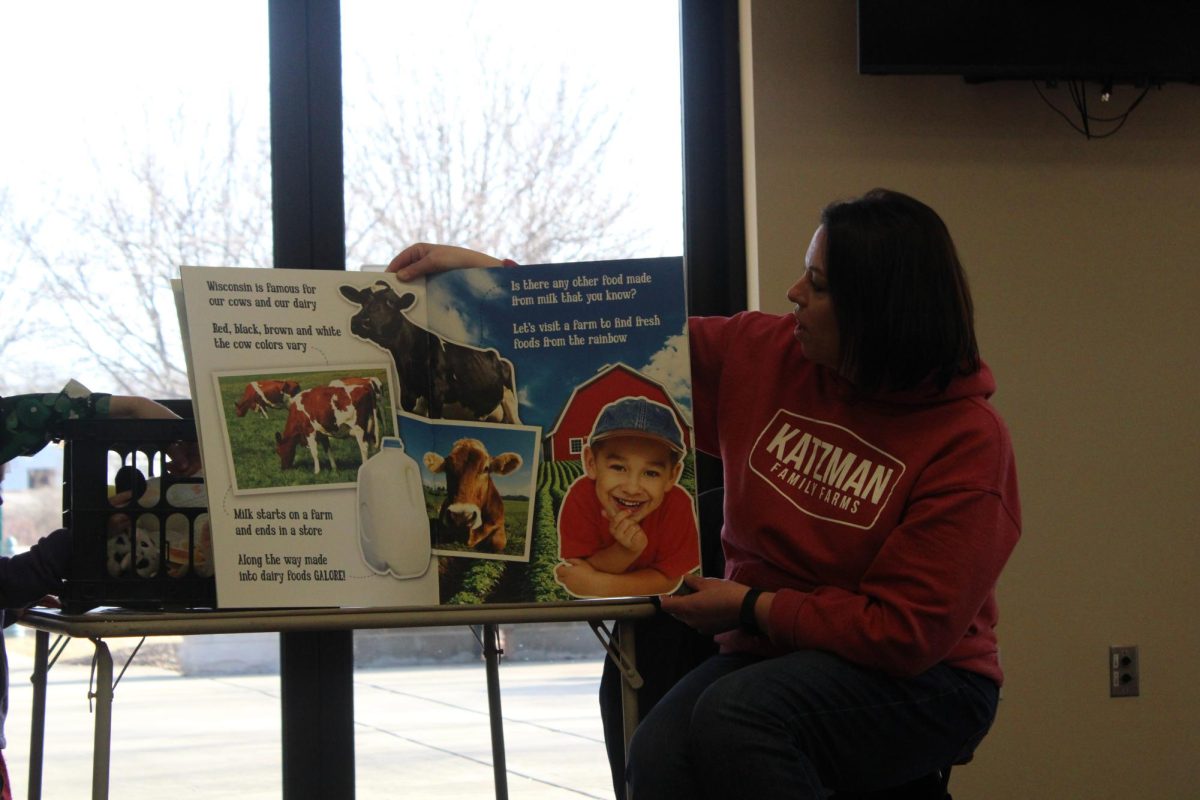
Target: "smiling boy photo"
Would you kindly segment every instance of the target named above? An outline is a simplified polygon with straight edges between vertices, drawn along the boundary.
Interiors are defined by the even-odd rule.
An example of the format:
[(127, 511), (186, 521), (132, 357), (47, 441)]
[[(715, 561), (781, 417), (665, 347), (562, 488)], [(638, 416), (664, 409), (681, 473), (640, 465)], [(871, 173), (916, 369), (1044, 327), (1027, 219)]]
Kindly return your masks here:
[(683, 575), (696, 569), (700, 564), (699, 540), (692, 496), (678, 484), (685, 453), (682, 433), (673, 412), (665, 406), (642, 397), (627, 397), (603, 407), (581, 455), (585, 473), (571, 485), (560, 509), (558, 524), (561, 564), (555, 569), (555, 579), (576, 597), (602, 597), (663, 594), (678, 588)]

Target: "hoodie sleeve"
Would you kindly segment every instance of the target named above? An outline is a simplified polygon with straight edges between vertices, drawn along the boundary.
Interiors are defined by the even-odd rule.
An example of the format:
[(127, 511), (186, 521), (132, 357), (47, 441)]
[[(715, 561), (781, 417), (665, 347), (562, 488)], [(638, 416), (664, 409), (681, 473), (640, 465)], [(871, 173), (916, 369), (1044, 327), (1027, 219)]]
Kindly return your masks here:
[(28, 551), (11, 557), (0, 558), (0, 608), (22, 608), (38, 600), (47, 594), (52, 594), (58, 591), (69, 566), (71, 554), (71, 540), (69, 531), (60, 529), (43, 538)]
[(718, 410), (720, 399), (720, 385), (724, 359), (732, 333), (736, 333), (738, 317), (690, 317), (689, 322), (689, 347), (691, 362), (693, 421), (698, 449), (711, 455), (719, 455), (718, 424)]

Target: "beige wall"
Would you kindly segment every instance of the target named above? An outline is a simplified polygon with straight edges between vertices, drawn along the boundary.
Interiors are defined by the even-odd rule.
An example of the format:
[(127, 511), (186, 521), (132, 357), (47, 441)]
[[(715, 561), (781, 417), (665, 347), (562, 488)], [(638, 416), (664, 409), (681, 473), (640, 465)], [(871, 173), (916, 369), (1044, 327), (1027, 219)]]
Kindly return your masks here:
[[(1043, 798), (1200, 798), (1200, 433), (1200, 269), (1200, 86), (1171, 85), (1151, 93), (1114, 137), (1089, 142), (1044, 105), (1029, 82), (970, 85), (955, 77), (881, 77), (856, 75), (855, 4), (849, 0), (751, 0), (750, 56), (753, 68), (753, 174), (761, 308), (784, 312), (786, 288), (796, 276), (819, 209), (827, 201), (881, 185), (912, 193), (940, 211), (956, 240), (972, 281), (981, 347), (1000, 384), (994, 401), (1011, 426), (1020, 470), (1025, 534), (1000, 583), (1002, 653), (1008, 676), (998, 722), (972, 764), (956, 770), (952, 789), (958, 799)], [(1141, 697), (1115, 700), (1108, 697), (1106, 659), (1111, 644), (1137, 644), (1142, 658)]]

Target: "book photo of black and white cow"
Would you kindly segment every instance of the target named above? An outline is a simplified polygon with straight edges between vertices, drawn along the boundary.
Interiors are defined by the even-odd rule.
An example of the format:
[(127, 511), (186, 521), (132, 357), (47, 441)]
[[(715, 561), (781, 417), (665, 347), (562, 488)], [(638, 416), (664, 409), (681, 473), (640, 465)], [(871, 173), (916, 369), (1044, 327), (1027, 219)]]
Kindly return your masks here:
[(400, 404), (404, 411), (436, 419), (468, 420), (520, 424), (515, 371), (511, 362), (492, 348), (485, 349), (451, 341), (411, 321), (405, 312), (414, 306), (417, 298), (414, 292), (397, 293), (391, 284), (379, 281), (365, 288), (339, 286), (342, 296), (359, 307), (350, 320), (350, 330), (354, 336), (372, 342), (391, 354), (400, 383)]

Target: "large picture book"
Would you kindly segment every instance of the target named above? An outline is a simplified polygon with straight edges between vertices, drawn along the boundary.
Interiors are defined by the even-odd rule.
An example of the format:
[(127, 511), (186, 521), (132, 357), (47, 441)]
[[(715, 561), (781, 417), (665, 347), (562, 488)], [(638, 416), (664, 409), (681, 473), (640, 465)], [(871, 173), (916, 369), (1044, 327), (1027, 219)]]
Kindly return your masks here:
[(661, 258), (450, 271), (408, 283), (381, 272), (183, 267), (177, 290), (207, 490), (219, 606), (224, 607), (374, 606), (544, 602), (670, 592), (699, 564), (684, 275), (681, 258)]

